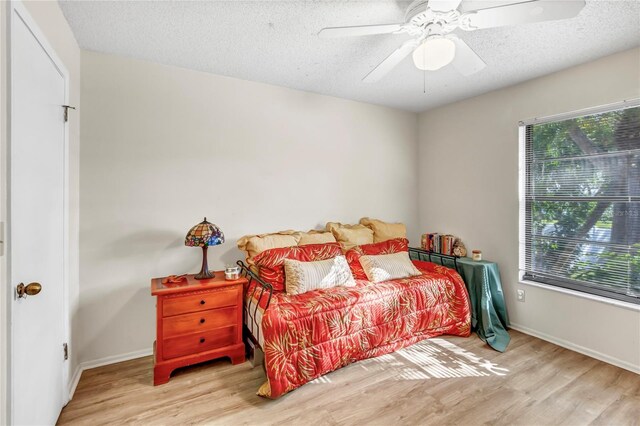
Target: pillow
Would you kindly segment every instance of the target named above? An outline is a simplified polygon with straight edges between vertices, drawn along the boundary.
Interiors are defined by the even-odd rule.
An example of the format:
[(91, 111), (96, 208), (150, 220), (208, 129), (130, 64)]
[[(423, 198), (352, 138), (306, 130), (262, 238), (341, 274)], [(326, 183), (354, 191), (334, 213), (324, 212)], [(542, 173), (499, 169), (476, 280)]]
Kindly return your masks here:
[(335, 238), (341, 245), (345, 252), (354, 246), (373, 243), (373, 231), (367, 227), (359, 224), (353, 225), (344, 225), (340, 223), (330, 222), (326, 224), (326, 229), (332, 232)]
[(360, 257), (363, 255), (370, 255), (389, 254), (401, 252), (408, 252), (408, 247), (409, 241), (405, 238), (398, 238), (376, 243), (356, 246), (347, 251), (345, 255), (355, 279), (367, 280), (368, 279), (366, 274), (360, 263)]
[(422, 274), (411, 261), (407, 252), (398, 252), (398, 253), (379, 255), (365, 255), (360, 257), (360, 262), (369, 280), (374, 283), (420, 275)]
[(369, 228), (373, 231), (374, 239), (374, 243), (397, 238), (406, 238), (406, 226), (401, 223), (390, 223), (375, 219), (365, 217), (365, 218), (360, 219), (360, 224)]
[(290, 259), (284, 259), (284, 267), (286, 279), (286, 290), (287, 294), (295, 295), (318, 289), (324, 289), (342, 286), (352, 287), (356, 285), (345, 257), (343, 256), (337, 256), (332, 259), (318, 261), (306, 262)]
[(298, 246), (280, 248), (268, 249), (257, 255), (253, 260), (259, 268), (259, 274), (261, 278), (268, 282), (273, 286), (274, 290), (281, 291), (285, 291), (285, 282), (284, 263), (285, 259), (291, 259), (303, 261), (316, 261), (330, 259), (343, 254), (339, 243), (330, 243), (328, 244), (313, 244)]
[(306, 233), (301, 233), (300, 240), (298, 241), (298, 245), (317, 244), (335, 243), (336, 239), (330, 231), (311, 230)]
[(288, 230), (274, 233), (254, 235), (248, 235), (239, 239), (237, 243), (238, 248), (246, 253), (246, 258), (247, 262), (250, 266), (254, 265), (254, 257), (268, 249), (297, 246), (301, 236), (301, 233), (297, 231)]

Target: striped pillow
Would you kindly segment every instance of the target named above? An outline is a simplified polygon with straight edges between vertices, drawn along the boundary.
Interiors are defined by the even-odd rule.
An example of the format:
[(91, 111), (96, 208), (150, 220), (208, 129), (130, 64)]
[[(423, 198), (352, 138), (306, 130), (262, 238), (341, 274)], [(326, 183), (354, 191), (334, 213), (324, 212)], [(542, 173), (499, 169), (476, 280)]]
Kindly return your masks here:
[(396, 279), (405, 278), (413, 276), (421, 275), (421, 273), (410, 260), (408, 252), (402, 252), (380, 255), (365, 255), (360, 257), (360, 262), (366, 274), (369, 281), (376, 283)]
[(340, 286), (355, 286), (355, 282), (345, 256), (337, 256), (331, 259), (310, 262), (306, 262), (290, 259), (284, 259), (285, 280), (286, 292), (293, 295), (300, 294), (313, 290), (330, 288)]

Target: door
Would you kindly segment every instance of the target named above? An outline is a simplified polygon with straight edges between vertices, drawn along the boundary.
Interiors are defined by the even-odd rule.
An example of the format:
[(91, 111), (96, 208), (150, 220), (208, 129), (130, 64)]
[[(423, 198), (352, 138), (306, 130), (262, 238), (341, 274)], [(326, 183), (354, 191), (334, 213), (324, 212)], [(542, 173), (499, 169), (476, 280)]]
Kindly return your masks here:
[(11, 4), (11, 69), (10, 186), (10, 282), (14, 287), (19, 283), (40, 283), (42, 288), (40, 294), (13, 299), (11, 331), (11, 421), (15, 424), (54, 424), (67, 398), (63, 389), (65, 319), (64, 315), (65, 241), (65, 127), (63, 110), (66, 94), (66, 73), (54, 61), (46, 48), (47, 44), (22, 7)]

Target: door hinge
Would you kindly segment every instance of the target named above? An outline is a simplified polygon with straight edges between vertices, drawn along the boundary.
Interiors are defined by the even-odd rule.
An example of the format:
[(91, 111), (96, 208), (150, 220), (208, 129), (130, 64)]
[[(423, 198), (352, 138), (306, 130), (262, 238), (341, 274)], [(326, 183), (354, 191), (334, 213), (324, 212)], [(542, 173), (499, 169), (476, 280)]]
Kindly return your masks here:
[(68, 360), (68, 344), (66, 343), (63, 344), (64, 360)]
[(77, 108), (67, 105), (62, 105), (62, 106), (64, 109), (64, 121), (67, 122), (68, 122), (68, 110), (71, 109), (75, 110)]

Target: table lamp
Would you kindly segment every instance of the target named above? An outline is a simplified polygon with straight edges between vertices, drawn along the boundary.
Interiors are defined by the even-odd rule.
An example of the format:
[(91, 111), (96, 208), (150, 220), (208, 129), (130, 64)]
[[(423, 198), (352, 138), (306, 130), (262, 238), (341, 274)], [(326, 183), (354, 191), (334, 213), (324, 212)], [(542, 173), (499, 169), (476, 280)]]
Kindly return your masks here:
[(185, 245), (192, 247), (202, 247), (203, 255), (202, 266), (200, 271), (194, 278), (199, 280), (213, 278), (214, 275), (209, 272), (207, 260), (207, 252), (208, 246), (212, 246), (221, 244), (225, 241), (223, 232), (215, 225), (207, 221), (205, 216), (204, 220), (190, 229), (185, 238)]

